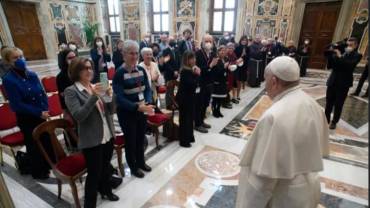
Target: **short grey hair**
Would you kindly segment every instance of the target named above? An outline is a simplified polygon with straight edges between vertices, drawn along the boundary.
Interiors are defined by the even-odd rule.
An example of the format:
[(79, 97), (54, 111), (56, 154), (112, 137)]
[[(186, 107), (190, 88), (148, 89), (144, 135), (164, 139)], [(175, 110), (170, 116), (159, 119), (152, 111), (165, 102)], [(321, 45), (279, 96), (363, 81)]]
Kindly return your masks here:
[(148, 47), (144, 47), (143, 49), (142, 47), (140, 54), (141, 52), (141, 56), (145, 56), (143, 55), (147, 53), (150, 53), (148, 52), (153, 53), (153, 50), (152, 49)]
[(124, 52), (122, 53), (128, 52), (129, 49), (134, 48), (136, 52), (137, 51), (138, 53), (139, 49), (139, 46), (137, 42), (132, 40), (126, 40), (125, 42), (124, 40), (122, 51)]

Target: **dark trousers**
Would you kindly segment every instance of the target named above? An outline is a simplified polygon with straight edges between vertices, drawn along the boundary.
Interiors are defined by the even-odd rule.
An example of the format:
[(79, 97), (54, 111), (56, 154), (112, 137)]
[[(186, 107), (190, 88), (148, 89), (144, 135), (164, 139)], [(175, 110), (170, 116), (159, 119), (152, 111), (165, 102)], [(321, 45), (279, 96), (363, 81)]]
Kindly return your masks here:
[[(364, 83), (368, 77), (368, 71), (367, 67), (366, 67), (361, 76), (359, 81), (355, 92), (354, 93), (354, 94), (359, 95), (363, 86)], [(368, 88), (366, 93), (367, 95), (368, 93)]]
[[(45, 120), (38, 117), (32, 115), (16, 114), (17, 120), (17, 124), (24, 136), (24, 140), (26, 147), (27, 154), (29, 155), (31, 164), (31, 175), (35, 177), (44, 175), (48, 173), (51, 168), (41, 153), (36, 143), (34, 142), (32, 134), (34, 129), (40, 124), (44, 122)], [(51, 160), (55, 161), (55, 155), (52, 148), (49, 135), (45, 133), (40, 138), (42, 144), (45, 150), (48, 154)]]
[(206, 112), (208, 107), (210, 103), (212, 91), (212, 84), (208, 84), (210, 85), (205, 85), (200, 88), (200, 93), (195, 96), (197, 97), (195, 113), (198, 114), (198, 113), (200, 114), (195, 117), (195, 126), (197, 127), (203, 124), (206, 116)]
[(112, 188), (109, 180), (111, 176), (110, 162), (112, 157), (113, 151), (113, 142), (112, 138), (109, 142), (90, 148), (83, 149), (82, 151), (86, 161), (87, 171), (87, 175), (85, 185), (85, 195), (84, 206), (85, 208), (96, 207), (97, 195), (98, 191), (103, 194), (112, 194)]
[(135, 171), (141, 167), (145, 164), (144, 153), (144, 148), (145, 132), (147, 119), (145, 115), (140, 112), (129, 112), (118, 110), (118, 117), (120, 125), (124, 134), (125, 140), (125, 154), (127, 163), (131, 171)]
[(189, 102), (181, 104), (179, 104), (179, 139), (180, 145), (187, 145), (195, 141), (194, 138), (193, 129), (194, 125), (193, 120), (194, 122), (194, 107), (191, 105), (194, 105), (194, 102), (190, 101)]
[(326, 97), (326, 102), (325, 113), (328, 123), (330, 123), (331, 117), (331, 113), (334, 107), (334, 116), (332, 121), (333, 123), (337, 123), (339, 121), (342, 111), (343, 106), (349, 90), (349, 88), (340, 88), (333, 86), (331, 86), (327, 88)]
[(224, 102), (225, 98), (214, 98), (216, 97), (212, 98), (212, 110), (215, 114), (215, 112), (217, 113), (221, 113), (220, 110), (221, 106)]
[(203, 97), (200, 92), (195, 95), (195, 101), (194, 118), (194, 122), (196, 127), (198, 127), (202, 125), (203, 123), (202, 111)]

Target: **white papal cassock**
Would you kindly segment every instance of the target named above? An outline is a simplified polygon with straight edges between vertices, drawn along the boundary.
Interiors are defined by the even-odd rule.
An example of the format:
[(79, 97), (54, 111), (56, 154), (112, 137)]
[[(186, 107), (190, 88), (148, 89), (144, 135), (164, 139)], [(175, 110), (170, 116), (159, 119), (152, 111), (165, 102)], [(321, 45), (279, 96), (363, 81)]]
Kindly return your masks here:
[(241, 155), (241, 170), (236, 207), (241, 208), (313, 208), (318, 205), (320, 197), (320, 186), (318, 172), (323, 170), (323, 164), (322, 157), (328, 154), (328, 140), (329, 136), (328, 131), (328, 125), (323, 111), (316, 101), (309, 96), (298, 87), (294, 87), (283, 92), (274, 98), (272, 106), (263, 114)]

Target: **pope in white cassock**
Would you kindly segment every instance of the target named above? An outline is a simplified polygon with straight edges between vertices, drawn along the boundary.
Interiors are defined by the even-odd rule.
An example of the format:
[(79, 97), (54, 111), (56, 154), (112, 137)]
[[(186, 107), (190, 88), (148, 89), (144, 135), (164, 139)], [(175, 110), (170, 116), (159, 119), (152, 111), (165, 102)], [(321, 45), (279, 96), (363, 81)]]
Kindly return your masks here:
[(236, 207), (243, 208), (317, 208), (320, 198), (320, 185), (318, 172), (323, 170), (323, 164), (322, 157), (328, 155), (329, 151), (328, 146), (328, 125), (323, 111), (316, 101), (299, 88), (299, 66), (295, 60), (286, 56), (276, 58), (267, 65), (265, 75), (267, 95), (272, 99), (273, 105), (263, 114), (241, 155), (241, 170)]

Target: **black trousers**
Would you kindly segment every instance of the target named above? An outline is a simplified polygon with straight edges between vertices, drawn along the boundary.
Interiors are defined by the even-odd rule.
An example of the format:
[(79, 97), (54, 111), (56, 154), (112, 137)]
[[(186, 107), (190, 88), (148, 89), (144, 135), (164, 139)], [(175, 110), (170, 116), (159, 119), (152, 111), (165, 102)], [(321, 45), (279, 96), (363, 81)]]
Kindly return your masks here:
[(328, 123), (330, 123), (331, 117), (331, 113), (334, 107), (334, 116), (332, 122), (336, 124), (339, 120), (342, 112), (343, 106), (349, 90), (349, 88), (341, 88), (333, 86), (331, 86), (327, 88), (326, 97), (326, 102), (325, 113)]
[(131, 171), (135, 171), (141, 167), (145, 164), (144, 153), (144, 149), (145, 131), (147, 124), (146, 125), (147, 120), (146, 116), (140, 112), (132, 112), (122, 111), (118, 109), (117, 113), (120, 125), (124, 134), (125, 140), (125, 154), (127, 163)]
[(214, 113), (218, 113), (222, 112), (220, 110), (221, 106), (224, 102), (225, 98), (217, 98), (213, 97), (212, 100), (212, 110)]
[(189, 101), (189, 102), (181, 104), (179, 102), (179, 139), (180, 145), (187, 145), (195, 141), (194, 138), (193, 130), (194, 124), (194, 106), (193, 108), (194, 103), (193, 101)]
[(199, 115), (196, 115), (195, 117), (195, 126), (197, 127), (203, 124), (206, 116), (206, 112), (209, 105), (210, 105), (212, 90), (212, 84), (210, 84), (208, 85), (201, 86), (200, 91), (201, 92), (196, 95), (196, 106), (195, 113)]
[[(17, 124), (24, 136), (24, 140), (26, 147), (27, 154), (29, 155), (31, 164), (31, 175), (34, 177), (41, 176), (48, 173), (51, 168), (41, 153), (41, 152), (36, 143), (34, 142), (32, 134), (34, 129), (40, 124), (44, 122), (45, 120), (35, 116), (31, 115), (20, 114), (16, 114), (17, 120)], [(55, 162), (55, 155), (52, 148), (49, 135), (45, 132), (40, 139), (42, 144), (45, 150), (48, 154), (50, 159)]]
[(86, 161), (87, 170), (87, 174), (85, 186), (85, 193), (84, 208), (96, 208), (97, 194), (98, 191), (103, 194), (112, 194), (112, 189), (111, 184), (109, 180), (111, 176), (110, 162), (112, 157), (113, 151), (113, 138), (108, 142), (94, 147), (88, 148), (82, 150)]
[[(358, 95), (359, 94), (360, 94), (362, 88), (364, 83), (368, 77), (368, 71), (367, 67), (366, 67), (361, 76), (359, 81), (355, 92), (353, 93)], [(367, 90), (367, 95), (368, 93), (368, 88)]]

